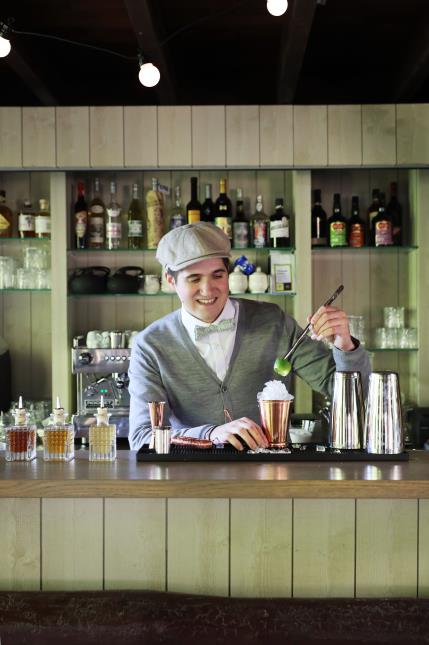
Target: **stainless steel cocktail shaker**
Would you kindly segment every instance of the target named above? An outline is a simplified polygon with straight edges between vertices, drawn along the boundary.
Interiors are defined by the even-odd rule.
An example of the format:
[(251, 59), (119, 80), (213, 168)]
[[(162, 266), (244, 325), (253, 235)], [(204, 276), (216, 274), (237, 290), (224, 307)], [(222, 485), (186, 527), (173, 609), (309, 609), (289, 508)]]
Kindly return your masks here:
[(334, 383), (330, 425), (330, 436), (329, 443), (332, 448), (337, 449), (359, 449), (363, 447), (364, 411), (361, 377), (360, 372), (353, 372), (337, 371), (334, 376)]
[(364, 433), (364, 446), (370, 454), (400, 454), (404, 449), (404, 432), (402, 410), (398, 374), (394, 372), (380, 371), (370, 373)]

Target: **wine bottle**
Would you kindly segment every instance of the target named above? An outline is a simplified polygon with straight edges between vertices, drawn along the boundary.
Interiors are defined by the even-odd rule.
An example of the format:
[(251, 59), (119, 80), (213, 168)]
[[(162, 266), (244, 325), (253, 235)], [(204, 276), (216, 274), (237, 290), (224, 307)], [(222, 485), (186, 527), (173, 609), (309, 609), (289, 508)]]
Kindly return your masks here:
[(373, 243), (375, 247), (384, 246), (393, 246), (393, 229), (391, 216), (385, 211), (385, 198), (384, 193), (380, 193), (379, 207), (379, 211), (372, 221), (372, 233)]
[(257, 195), (256, 199), (255, 212), (252, 219), (252, 243), (255, 248), (262, 248), (268, 246), (268, 232), (269, 220), (267, 215), (265, 214), (263, 204), (262, 195)]
[(215, 206), (212, 200), (212, 188), (211, 184), (205, 184), (205, 200), (202, 205), (201, 216), (201, 221), (207, 222), (214, 223), (215, 219)]
[(275, 212), (270, 216), (269, 233), (270, 246), (274, 248), (284, 248), (290, 246), (290, 216), (284, 211), (283, 198), (275, 198)]
[(41, 238), (48, 239), (51, 237), (51, 218), (49, 210), (49, 201), (43, 198), (39, 200), (39, 209), (35, 216), (35, 234), (37, 238)]
[(327, 231), (327, 215), (322, 206), (321, 197), (321, 189), (315, 189), (313, 195), (313, 206), (311, 215), (312, 241), (312, 246), (327, 246), (328, 242)]
[(164, 233), (164, 204), (162, 195), (158, 188), (158, 178), (152, 178), (152, 189), (147, 192), (146, 197), (147, 223), (147, 249), (156, 249), (160, 240)]
[(82, 249), (86, 248), (87, 244), (88, 211), (88, 206), (85, 197), (85, 191), (84, 184), (81, 180), (78, 184), (78, 195), (74, 207), (74, 219), (75, 241), (75, 247), (78, 249)]
[(88, 222), (88, 247), (94, 249), (100, 249), (104, 248), (105, 238), (105, 230), (106, 210), (100, 189), (100, 182), (97, 177), (94, 182), (94, 193), (89, 205)]
[(116, 192), (116, 182), (112, 181), (110, 183), (110, 200), (106, 210), (107, 215), (106, 228), (106, 248), (112, 250), (120, 248), (122, 235), (122, 225), (120, 216), (121, 214), (121, 207), (117, 201)]
[(338, 247), (347, 246), (347, 219), (342, 215), (341, 208), (341, 198), (339, 193), (335, 193), (333, 201), (333, 213), (328, 220), (329, 242), (329, 247)]
[(18, 234), (20, 238), (35, 238), (35, 218), (31, 202), (29, 199), (25, 199), (22, 207), (19, 213), (18, 220)]
[(142, 206), (138, 196), (138, 183), (132, 183), (132, 198), (128, 208), (127, 223), (128, 221), (128, 249), (135, 250), (142, 248), (143, 238), (143, 217)]
[(380, 190), (376, 188), (372, 190), (372, 202), (368, 208), (367, 214), (368, 218), (368, 230), (372, 232), (372, 222), (373, 218), (377, 215), (379, 211), (380, 197)]
[(177, 228), (187, 223), (186, 215), (182, 206), (181, 199), (181, 191), (180, 186), (176, 186), (175, 191), (175, 206), (173, 211), (171, 215), (170, 224), (170, 230)]
[(13, 215), (12, 211), (6, 204), (6, 193), (4, 190), (0, 190), (0, 237), (4, 238), (8, 238), (12, 237), (13, 219)]
[(215, 203), (215, 225), (222, 229), (231, 241), (232, 239), (232, 206), (231, 201), (227, 195), (226, 190), (226, 179), (222, 178), (220, 181), (219, 195)]
[(201, 219), (201, 205), (198, 199), (198, 177), (191, 177), (190, 181), (191, 185), (191, 198), (187, 205), (186, 209), (187, 223), (189, 224), (199, 222)]
[(355, 195), (352, 196), (352, 200), (351, 217), (349, 221), (349, 247), (359, 248), (365, 246), (365, 224), (363, 220), (360, 216), (359, 209), (359, 197)]
[(238, 187), (237, 191), (236, 214), (232, 224), (233, 238), (233, 247), (237, 249), (244, 249), (250, 247), (250, 229), (249, 222), (245, 214), (244, 209), (243, 196), (242, 189)]
[(386, 207), (386, 211), (392, 220), (392, 230), (393, 244), (400, 247), (404, 242), (403, 220), (402, 211), (402, 207), (397, 198), (397, 182), (391, 182), (390, 187), (390, 199)]

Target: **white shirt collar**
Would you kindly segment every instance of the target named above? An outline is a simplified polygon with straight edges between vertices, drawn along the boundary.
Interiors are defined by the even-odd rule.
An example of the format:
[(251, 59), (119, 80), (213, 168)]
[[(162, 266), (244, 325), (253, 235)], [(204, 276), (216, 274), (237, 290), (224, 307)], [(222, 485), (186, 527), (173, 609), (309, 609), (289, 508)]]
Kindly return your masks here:
[(186, 310), (182, 304), (181, 313), (182, 321), (189, 335), (193, 340), (194, 336), (194, 332), (195, 326), (207, 326), (210, 324), (218, 323), (225, 319), (231, 319), (236, 317), (236, 309), (232, 301), (228, 298), (225, 304), (224, 308), (216, 320), (211, 323), (207, 323), (202, 321), (195, 317)]

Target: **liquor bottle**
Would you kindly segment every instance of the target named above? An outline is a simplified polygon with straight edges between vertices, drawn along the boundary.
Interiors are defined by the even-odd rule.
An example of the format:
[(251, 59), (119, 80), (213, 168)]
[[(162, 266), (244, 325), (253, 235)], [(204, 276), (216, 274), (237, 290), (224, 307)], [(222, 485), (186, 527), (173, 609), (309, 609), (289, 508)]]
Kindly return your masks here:
[(109, 416), (108, 409), (104, 407), (103, 395), (101, 395), (100, 407), (97, 409), (96, 420), (96, 424), (89, 427), (89, 461), (114, 461), (116, 458), (116, 426), (109, 423)]
[(351, 217), (349, 221), (349, 247), (359, 248), (365, 246), (365, 224), (359, 213), (359, 197), (355, 195), (352, 196), (352, 200)]
[(23, 407), (22, 396), (20, 396), (18, 406), (13, 412), (14, 419), (14, 423), (5, 427), (6, 443), (6, 453), (5, 455), (6, 461), (30, 461), (36, 457), (36, 425), (30, 423), (28, 411)]
[(147, 223), (147, 249), (156, 249), (160, 240), (164, 233), (164, 205), (162, 195), (158, 189), (158, 178), (152, 178), (152, 189), (147, 192), (146, 197)]
[(380, 201), (380, 190), (376, 188), (372, 190), (372, 202), (368, 208), (367, 212), (368, 220), (368, 231), (372, 231), (372, 221), (374, 217), (378, 214)]
[(128, 208), (128, 248), (134, 250), (141, 249), (143, 244), (143, 217), (142, 206), (138, 196), (138, 184), (133, 182), (132, 189), (132, 198)]
[(263, 204), (262, 195), (257, 195), (256, 199), (255, 212), (252, 218), (251, 226), (252, 232), (252, 243), (255, 248), (262, 248), (268, 246), (268, 234), (269, 220), (267, 215), (265, 214)]
[(51, 218), (49, 210), (49, 201), (46, 199), (39, 199), (39, 210), (35, 216), (35, 234), (37, 238), (42, 238), (49, 239), (51, 236)]
[(201, 212), (201, 221), (212, 223), (214, 223), (215, 219), (215, 206), (212, 200), (212, 188), (211, 184), (205, 184), (205, 200), (202, 205)]
[(180, 186), (176, 186), (175, 191), (175, 206), (172, 212), (170, 220), (170, 230), (177, 228), (187, 223), (186, 217), (181, 201), (181, 191)]
[(243, 196), (242, 189), (238, 187), (237, 191), (236, 214), (232, 224), (233, 236), (233, 247), (237, 249), (244, 249), (250, 247), (250, 227), (248, 219), (246, 217), (244, 210)]
[(400, 247), (404, 242), (403, 220), (402, 213), (402, 207), (397, 198), (397, 182), (391, 182), (390, 187), (390, 199), (386, 207), (386, 211), (391, 217), (393, 229), (392, 232), (393, 240), (393, 244)]
[(105, 205), (100, 192), (100, 182), (97, 177), (94, 182), (94, 195), (89, 205), (88, 224), (88, 232), (89, 236), (88, 243), (89, 248), (94, 249), (100, 249), (104, 248), (105, 242), (105, 230), (106, 210)]
[(283, 203), (283, 198), (275, 198), (275, 212), (270, 216), (269, 235), (270, 245), (274, 248), (284, 248), (290, 246), (290, 219), (284, 210)]
[(0, 237), (4, 238), (8, 238), (12, 237), (13, 221), (13, 215), (12, 211), (6, 204), (6, 193), (4, 190), (0, 190)]
[(328, 246), (327, 225), (327, 215), (322, 206), (321, 199), (321, 189), (315, 189), (313, 195), (313, 206), (311, 215), (312, 241), (311, 239), (312, 246)]
[(74, 457), (74, 433), (73, 426), (66, 422), (66, 415), (60, 403), (59, 397), (57, 397), (56, 406), (53, 410), (48, 424), (44, 429), (43, 437), (44, 455), (43, 454), (44, 461), (51, 461), (66, 462), (71, 461)]
[(380, 193), (380, 200), (379, 211), (372, 221), (372, 237), (374, 246), (393, 246), (393, 228), (391, 216), (385, 211), (385, 198), (384, 193)]
[(226, 179), (222, 178), (220, 181), (220, 187), (219, 191), (220, 193), (215, 203), (215, 225), (222, 229), (232, 242), (232, 205), (230, 200), (226, 193)]
[(20, 238), (35, 238), (35, 218), (32, 206), (31, 201), (27, 199), (25, 199), (22, 207), (19, 213), (18, 220), (18, 234)]
[(190, 181), (191, 185), (191, 199), (188, 203), (186, 209), (187, 223), (189, 224), (199, 222), (201, 219), (201, 205), (198, 199), (198, 177), (191, 177)]
[(85, 190), (83, 182), (78, 182), (78, 196), (74, 206), (74, 217), (75, 239), (75, 247), (78, 249), (82, 249), (86, 248), (87, 244), (88, 211), (87, 203), (85, 197)]
[(329, 247), (338, 247), (347, 246), (347, 221), (341, 212), (341, 199), (339, 193), (335, 193), (333, 203), (333, 215), (328, 219), (329, 243)]
[(122, 235), (121, 211), (121, 207), (117, 201), (116, 192), (116, 182), (112, 181), (110, 183), (110, 200), (106, 210), (107, 215), (106, 226), (106, 247), (108, 250), (112, 250), (120, 248)]

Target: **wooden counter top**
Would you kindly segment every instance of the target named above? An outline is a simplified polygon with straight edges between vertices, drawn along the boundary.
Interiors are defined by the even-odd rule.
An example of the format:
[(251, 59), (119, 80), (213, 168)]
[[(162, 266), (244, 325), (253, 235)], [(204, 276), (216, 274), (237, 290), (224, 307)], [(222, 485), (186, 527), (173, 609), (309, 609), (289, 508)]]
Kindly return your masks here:
[(118, 459), (112, 463), (89, 463), (87, 451), (77, 451), (75, 460), (67, 464), (44, 462), (40, 453), (37, 459), (27, 463), (5, 461), (4, 452), (0, 452), (0, 497), (19, 497), (26, 498), (49, 497), (53, 498), (66, 497), (120, 497), (235, 498), (429, 498), (429, 451), (411, 451), (409, 462), (315, 462), (280, 464), (274, 463), (217, 463), (191, 463), (149, 464), (136, 463), (135, 452), (118, 451)]

